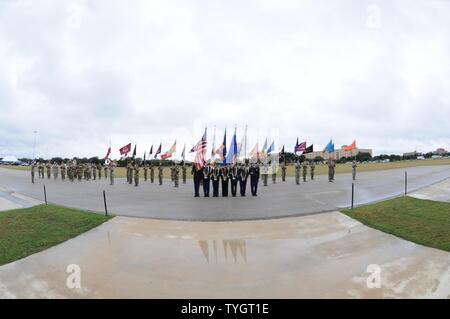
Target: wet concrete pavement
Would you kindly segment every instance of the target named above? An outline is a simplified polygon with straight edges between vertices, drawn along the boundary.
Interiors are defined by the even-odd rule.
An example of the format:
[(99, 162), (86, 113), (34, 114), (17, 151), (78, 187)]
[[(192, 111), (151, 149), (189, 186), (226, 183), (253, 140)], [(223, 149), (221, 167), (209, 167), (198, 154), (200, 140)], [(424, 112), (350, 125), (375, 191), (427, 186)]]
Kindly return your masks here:
[[(328, 213), (291, 218), (255, 221), (225, 222), (189, 222), (156, 220), (124, 217), (117, 217), (95, 229), (55, 247), (10, 264), (0, 267), (0, 298), (256, 298), (450, 298), (450, 253), (417, 245), (367, 227), (340, 213)], [(69, 275), (66, 271), (68, 264), (78, 264), (81, 270), (81, 289), (70, 289), (65, 285)], [(369, 264), (378, 264), (381, 270), (381, 288), (371, 288), (367, 286)]]
[[(329, 183), (326, 176), (317, 176), (315, 181), (309, 181), (296, 186), (292, 177), (283, 183), (279, 177), (277, 184), (266, 187), (259, 183), (259, 197), (252, 197), (247, 186), (247, 197), (225, 198), (194, 198), (191, 179), (177, 190), (169, 180), (165, 180), (162, 186), (142, 181), (139, 187), (128, 185), (124, 179), (116, 179), (116, 186), (109, 186), (108, 180), (73, 182), (49, 179), (37, 180), (35, 184), (31, 184), (29, 172), (0, 168), (0, 187), (38, 199), (43, 201), (43, 184), (46, 184), (48, 199), (52, 203), (99, 212), (104, 212), (102, 191), (106, 189), (109, 212), (117, 215), (163, 219), (213, 221), (230, 220), (248, 220), (303, 215), (320, 212), (336, 210), (350, 205), (352, 180), (350, 174), (338, 174), (334, 183)], [(404, 190), (404, 169), (359, 173), (355, 186), (355, 205), (381, 200), (402, 194)], [(443, 180), (450, 177), (450, 166), (425, 166), (423, 167), (408, 168), (408, 189), (412, 191)]]

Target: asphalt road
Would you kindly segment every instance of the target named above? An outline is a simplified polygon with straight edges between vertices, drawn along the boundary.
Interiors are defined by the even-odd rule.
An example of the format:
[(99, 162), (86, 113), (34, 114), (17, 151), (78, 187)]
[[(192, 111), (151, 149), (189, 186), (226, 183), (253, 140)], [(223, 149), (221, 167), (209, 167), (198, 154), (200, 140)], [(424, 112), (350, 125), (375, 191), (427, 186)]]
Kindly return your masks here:
[[(338, 174), (334, 183), (329, 183), (326, 176), (317, 176), (315, 180), (295, 185), (293, 177), (282, 183), (280, 177), (274, 186), (269, 179), (269, 186), (264, 188), (260, 182), (258, 197), (249, 196), (249, 186), (246, 197), (193, 198), (193, 182), (189, 179), (186, 185), (181, 184), (177, 190), (169, 180), (165, 180), (162, 186), (141, 180), (140, 187), (129, 186), (124, 179), (116, 179), (115, 186), (109, 186), (109, 181), (105, 180), (74, 182), (49, 179), (37, 180), (35, 184), (31, 184), (29, 172), (0, 168), (0, 191), (11, 193), (20, 193), (43, 201), (43, 185), (46, 185), (48, 201), (52, 203), (104, 213), (104, 205), (102, 191), (106, 190), (108, 209), (110, 213), (116, 215), (163, 219), (214, 221), (246, 220), (297, 216), (339, 209), (350, 205), (352, 180), (350, 174)], [(359, 173), (355, 185), (355, 206), (404, 194), (405, 169)], [(450, 166), (425, 166), (423, 167), (408, 168), (408, 190), (413, 191), (446, 179), (450, 177)]]

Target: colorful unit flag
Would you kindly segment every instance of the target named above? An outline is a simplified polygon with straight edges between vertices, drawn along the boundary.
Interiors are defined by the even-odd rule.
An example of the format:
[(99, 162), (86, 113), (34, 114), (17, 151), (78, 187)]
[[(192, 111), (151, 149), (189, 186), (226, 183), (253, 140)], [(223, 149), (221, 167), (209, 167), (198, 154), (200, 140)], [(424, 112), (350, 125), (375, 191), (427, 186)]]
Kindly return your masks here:
[(304, 154), (313, 153), (314, 151), (313, 145), (309, 145), (311, 146), (307, 147), (303, 153)]
[(155, 154), (154, 158), (155, 160), (160, 153), (161, 153), (162, 149), (162, 143), (160, 143), (160, 145)]
[(267, 154), (271, 154), (274, 150), (275, 149), (274, 140), (267, 151)]
[(120, 147), (120, 151), (119, 149), (121, 155), (125, 155), (126, 156), (131, 150), (131, 143), (130, 143), (125, 146), (121, 148)]
[(351, 151), (356, 149), (356, 140), (354, 140), (352, 144), (348, 146), (344, 147), (344, 151)]
[(149, 158), (151, 154), (152, 156), (153, 152), (153, 145), (152, 145), (150, 150), (149, 153)]
[(236, 137), (236, 128), (230, 145), (230, 149), (227, 155), (226, 159), (226, 163), (228, 164), (235, 163), (236, 158), (238, 154), (238, 149)]
[(334, 144), (332, 140), (330, 140), (330, 141), (325, 148), (324, 152), (325, 151), (329, 153), (333, 153), (335, 151)]
[(168, 159), (168, 158), (172, 157), (172, 156), (176, 151), (176, 140), (173, 145), (169, 150), (170, 151), (168, 151), (162, 155), (161, 154), (161, 159), (164, 160)]
[(255, 159), (253, 160), (259, 161), (259, 155), (258, 144), (258, 142), (250, 153), (250, 158)]
[(219, 158), (225, 162), (226, 155), (227, 151), (226, 146), (226, 128), (225, 131), (223, 141), (221, 145), (220, 144), (219, 148), (214, 152), (221, 157)]
[(137, 145), (136, 144), (133, 152), (132, 157), (133, 158), (135, 158), (137, 149)]
[(186, 145), (184, 144), (183, 150), (181, 155), (183, 163), (185, 162), (185, 153)]

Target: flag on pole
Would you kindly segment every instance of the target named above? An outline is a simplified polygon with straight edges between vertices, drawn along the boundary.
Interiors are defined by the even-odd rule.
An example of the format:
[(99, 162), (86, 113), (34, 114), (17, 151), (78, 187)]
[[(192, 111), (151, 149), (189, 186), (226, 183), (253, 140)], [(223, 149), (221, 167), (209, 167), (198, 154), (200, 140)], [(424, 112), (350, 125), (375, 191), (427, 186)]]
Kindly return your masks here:
[(259, 153), (258, 148), (258, 144), (257, 142), (255, 146), (250, 153), (250, 158), (251, 158), (257, 161), (259, 160)]
[(216, 132), (216, 128), (214, 125), (214, 131), (212, 143), (211, 154), (211, 161), (212, 161), (215, 155), (215, 146)]
[(285, 152), (285, 148), (284, 144), (280, 152), (281, 157), (282, 156), (284, 156)]
[(230, 149), (227, 155), (226, 159), (226, 163), (230, 164), (235, 162), (236, 158), (238, 154), (238, 149), (236, 137), (236, 128), (230, 145)]
[(146, 150), (144, 153), (144, 163), (146, 160)]
[(275, 145), (274, 144), (274, 140), (267, 151), (267, 155), (268, 153), (269, 155), (274, 151)]
[(266, 138), (262, 148), (261, 153), (264, 153), (262, 154), (266, 153), (267, 147), (267, 138)]
[(176, 140), (173, 145), (169, 150), (170, 151), (168, 151), (162, 155), (161, 154), (161, 159), (164, 160), (168, 159), (168, 158), (172, 157), (172, 156), (176, 151)]
[(201, 139), (191, 150), (191, 152), (197, 152), (194, 160), (196, 169), (199, 170), (203, 168), (205, 164), (205, 155), (207, 148), (207, 128), (205, 128), (205, 131)]
[(216, 151), (215, 153), (221, 157), (219, 158), (225, 162), (226, 155), (227, 151), (226, 146), (226, 127), (225, 130), (223, 141), (222, 143)]
[(126, 156), (131, 150), (131, 143), (128, 144), (123, 147), (119, 149), (120, 153), (120, 155), (124, 155)]
[(106, 156), (105, 155), (104, 160), (108, 159), (111, 153), (111, 146), (108, 147), (110, 148), (108, 148)]
[(335, 151), (334, 146), (334, 144), (332, 140), (330, 140), (330, 141), (325, 148), (324, 152), (325, 151), (329, 153), (333, 153)]
[(296, 147), (295, 145), (294, 153), (300, 152), (304, 152), (306, 148), (306, 141), (299, 144), (298, 142), (298, 138), (297, 137)]
[(154, 154), (153, 153), (153, 146), (152, 144), (150, 151), (149, 152), (149, 157), (150, 159), (150, 155)]
[(352, 144), (348, 146), (344, 147), (344, 151), (351, 151), (356, 149), (356, 140), (354, 140)]
[(133, 152), (132, 157), (133, 158), (135, 158), (137, 149), (137, 145), (136, 144)]
[(156, 159), (159, 153), (160, 154), (162, 150), (162, 143), (160, 143), (160, 145), (156, 152), (155, 153), (154, 159)]
[(303, 154), (313, 153), (314, 151), (313, 144), (311, 145), (305, 149), (305, 152), (304, 150)]
[(184, 144), (183, 150), (181, 155), (183, 163), (185, 162), (185, 153), (186, 145)]

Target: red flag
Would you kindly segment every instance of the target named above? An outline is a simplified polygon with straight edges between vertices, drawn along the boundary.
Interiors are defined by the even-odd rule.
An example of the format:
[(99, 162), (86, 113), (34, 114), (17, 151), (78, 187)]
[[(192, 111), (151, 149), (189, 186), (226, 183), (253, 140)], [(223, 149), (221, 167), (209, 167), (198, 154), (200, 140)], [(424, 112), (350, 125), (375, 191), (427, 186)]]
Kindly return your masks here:
[(344, 147), (344, 151), (351, 151), (356, 149), (356, 140), (354, 140), (352, 144), (349, 146)]
[(120, 154), (123, 155), (127, 155), (131, 150), (131, 143), (129, 143), (129, 144), (121, 148), (120, 149)]
[(105, 160), (108, 159), (111, 153), (111, 147), (109, 147), (106, 155), (104, 158)]

